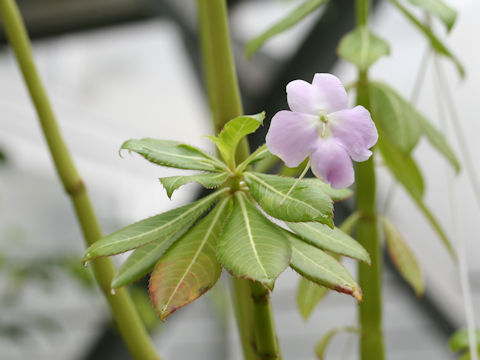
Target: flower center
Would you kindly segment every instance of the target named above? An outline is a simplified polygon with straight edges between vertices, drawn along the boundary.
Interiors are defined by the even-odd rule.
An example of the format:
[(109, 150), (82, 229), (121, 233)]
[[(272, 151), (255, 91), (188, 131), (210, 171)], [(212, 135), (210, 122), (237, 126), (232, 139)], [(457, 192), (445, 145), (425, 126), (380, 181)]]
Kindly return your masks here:
[(327, 138), (331, 136), (331, 132), (327, 115), (326, 114), (322, 114), (319, 116), (318, 127), (318, 133), (321, 138)]

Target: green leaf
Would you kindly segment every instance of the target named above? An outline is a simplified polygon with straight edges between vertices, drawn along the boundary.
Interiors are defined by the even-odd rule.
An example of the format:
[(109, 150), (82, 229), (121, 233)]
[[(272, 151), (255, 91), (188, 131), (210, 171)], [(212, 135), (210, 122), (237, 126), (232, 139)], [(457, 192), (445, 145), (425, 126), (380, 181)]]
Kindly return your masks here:
[(258, 114), (241, 116), (235, 118), (226, 123), (224, 127), (218, 136), (219, 137), (208, 136), (216, 145), (227, 164), (233, 164), (234, 162), (235, 154), (237, 146), (241, 139), (245, 136), (256, 131), (261, 124), (262, 126), (265, 116), (265, 112), (263, 112)]
[(262, 160), (269, 156), (272, 156), (267, 147), (265, 143), (264, 145), (261, 146), (254, 152), (244, 161), (237, 167), (237, 173), (242, 173), (246, 167), (252, 164)]
[(449, 32), (455, 23), (457, 15), (456, 10), (449, 6), (442, 0), (409, 0), (410, 3), (431, 13), (437, 17), (443, 22), (446, 27)]
[(360, 212), (356, 211), (355, 211), (346, 218), (339, 227), (343, 232), (349, 235), (351, 235), (352, 234), (354, 229), (361, 217)]
[(244, 177), (252, 196), (267, 214), (282, 220), (295, 222), (310, 221), (318, 221), (327, 224), (333, 228), (333, 205), (331, 199), (320, 188), (308, 182), (300, 181), (287, 197), (285, 196), (295, 183), (297, 179), (264, 174), (253, 172), (245, 172)]
[(389, 140), (404, 154), (409, 154), (416, 145), (421, 135), (420, 121), (421, 115), (406, 101), (390, 87), (380, 82), (370, 82), (371, 106), (372, 117), (378, 128), (381, 137), (388, 136)]
[(290, 242), (292, 247), (292, 255), (290, 265), (293, 269), (303, 276), (310, 280), (333, 290), (351, 295), (359, 301), (362, 299), (362, 293), (360, 288), (347, 270), (334, 258), (323, 251), (302, 241), (293, 234), (287, 231), (284, 231)]
[(163, 237), (169, 237), (185, 228), (189, 227), (205, 212), (210, 208), (220, 195), (228, 191), (228, 189), (222, 189), (212, 194), (197, 201), (135, 223), (109, 235), (98, 241), (88, 248), (84, 256), (84, 261), (89, 261), (98, 257), (114, 255), (130, 250), (149, 243)]
[(380, 137), (376, 147), (379, 149), (385, 164), (390, 170), (398, 181), (402, 184), (413, 198), (418, 199), (422, 198), (424, 190), (424, 184), (422, 176), (415, 162), (411, 156), (407, 154), (402, 154), (390, 141), (387, 137)]
[(332, 229), (322, 224), (310, 222), (304, 223), (287, 223), (288, 226), (298, 235), (313, 246), (338, 254), (350, 257), (364, 262), (370, 265), (370, 257), (366, 250), (354, 239), (336, 227)]
[(165, 320), (168, 316), (178, 309), (192, 302), (214, 286), (221, 274), (222, 268), (216, 257), (216, 245), (229, 212), (230, 197), (220, 202), (212, 212), (191, 229), (178, 241), (170, 247), (154, 268), (149, 284), (149, 290), (152, 303), (161, 320)]
[(254, 53), (260, 49), (265, 42), (276, 35), (285, 31), (292, 27), (318, 8), (326, 2), (326, 0), (306, 0), (292, 12), (274, 24), (261, 34), (248, 42), (245, 49), (246, 56), (249, 60)]
[(333, 201), (340, 201), (345, 200), (353, 196), (353, 192), (350, 188), (336, 189), (332, 188), (330, 185), (316, 178), (305, 178), (307, 179), (303, 179), (303, 181), (310, 182), (316, 186), (320, 187)]
[(305, 322), (309, 317), (313, 310), (316, 306), (328, 293), (329, 289), (323, 286), (317, 284), (301, 276), (299, 283), (297, 294), (297, 306)]
[(356, 65), (360, 71), (365, 71), (381, 57), (390, 54), (390, 48), (387, 42), (374, 34), (367, 26), (358, 26), (358, 27), (344, 36), (341, 41), (338, 48), (338, 55), (344, 59)]
[(317, 343), (315, 347), (315, 353), (318, 360), (324, 360), (325, 356), (325, 352), (333, 336), (340, 332), (348, 332), (360, 334), (360, 330), (358, 328), (350, 327), (338, 327), (331, 330), (324, 335)]
[(147, 244), (136, 248), (132, 254), (127, 259), (112, 280), (111, 287), (115, 289), (125, 286), (139, 279), (144, 276), (153, 269), (154, 266), (167, 249), (185, 233), (189, 227), (185, 227), (178, 232), (170, 235), (162, 237)]
[(402, 276), (410, 285), (414, 290), (417, 296), (423, 295), (424, 290), (424, 283), (422, 273), (416, 258), (411, 250), (401, 235), (388, 218), (382, 217), (383, 228), (388, 252), (393, 263)]
[[(449, 342), (449, 347), (452, 352), (455, 352), (465, 350), (469, 348), (468, 330), (466, 329), (461, 329), (457, 331), (450, 337)], [(480, 351), (480, 330), (476, 330), (475, 335), (476, 333), (477, 344)]]
[(425, 25), (419, 20), (397, 0), (390, 0), (407, 18), (410, 22), (418, 28), (425, 36), (429, 40), (432, 47), (436, 52), (449, 58), (454, 62), (461, 77), (465, 77), (465, 71), (462, 65), (458, 59), (447, 47), (432, 31), (429, 27)]
[(226, 224), (218, 244), (217, 251), (218, 257), (224, 268), (237, 277), (249, 279), (261, 282), (270, 289), (273, 289), (275, 278), (288, 266), (291, 255), (291, 248), (284, 234), (277, 227), (264, 217), (262, 213), (247, 199), (245, 194), (238, 191), (235, 195), (235, 201), (233, 211)]
[(166, 191), (170, 199), (174, 191), (183, 185), (188, 183), (195, 182), (200, 183), (204, 187), (209, 189), (216, 188), (223, 184), (226, 180), (229, 174), (224, 172), (222, 173), (207, 173), (195, 175), (185, 176), (174, 176), (161, 178), (159, 179)]
[(443, 134), (440, 133), (436, 128), (431, 125), (429, 121), (422, 117), (420, 120), (420, 124), (424, 134), (432, 146), (441, 154), (448, 160), (457, 173), (460, 171), (460, 164), (455, 154), (448, 143)]
[(132, 139), (127, 141), (121, 146), (120, 150), (127, 150), (135, 152), (139, 154), (149, 161), (159, 165), (183, 169), (210, 171), (218, 172), (226, 170), (226, 166), (216, 158), (192, 146), (173, 141), (148, 138), (142, 139)]

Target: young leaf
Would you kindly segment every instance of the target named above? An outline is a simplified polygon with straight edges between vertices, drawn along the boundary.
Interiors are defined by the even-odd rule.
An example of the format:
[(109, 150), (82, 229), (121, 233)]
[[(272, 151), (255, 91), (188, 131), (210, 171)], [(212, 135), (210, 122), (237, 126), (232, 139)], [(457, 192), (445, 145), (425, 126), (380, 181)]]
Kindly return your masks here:
[(309, 317), (311, 313), (316, 306), (328, 293), (329, 289), (323, 286), (317, 284), (301, 276), (299, 283), (297, 294), (297, 306), (305, 322)]
[(166, 191), (170, 199), (174, 191), (183, 185), (193, 182), (198, 182), (204, 187), (209, 189), (216, 188), (223, 184), (226, 180), (229, 173), (223, 172), (221, 173), (207, 173), (195, 175), (185, 176), (174, 176), (161, 178), (159, 179)]
[(410, 3), (431, 13), (437, 17), (443, 22), (446, 27), (449, 32), (455, 23), (457, 14), (456, 10), (449, 6), (442, 0), (409, 0)]
[(121, 146), (120, 150), (126, 150), (133, 151), (139, 154), (149, 161), (159, 165), (175, 168), (218, 172), (225, 171), (226, 166), (216, 158), (192, 146), (173, 141), (148, 138), (143, 139), (132, 139), (127, 141)]
[(252, 164), (262, 160), (266, 158), (267, 157), (272, 155), (269, 151), (266, 145), (267, 144), (265, 144), (261, 146), (254, 152), (244, 161), (237, 167), (237, 171), (238, 173), (242, 173), (246, 167)]
[[(469, 339), (468, 330), (466, 329), (461, 329), (453, 333), (455, 334), (451, 336), (449, 340), (449, 347), (452, 352), (456, 352), (468, 349), (469, 347)], [(480, 330), (476, 330), (475, 334), (477, 339), (477, 344), (479, 344), (479, 352), (480, 350)]]
[(465, 72), (463, 67), (458, 59), (446, 46), (432, 31), (429, 27), (425, 25), (419, 20), (397, 0), (390, 0), (407, 18), (410, 22), (418, 28), (426, 37), (429, 40), (432, 47), (436, 52), (449, 58), (454, 62), (461, 77), (465, 77)]
[(360, 334), (360, 330), (358, 328), (350, 327), (338, 327), (331, 330), (324, 335), (317, 343), (315, 347), (315, 353), (318, 360), (324, 360), (325, 354), (325, 352), (333, 336), (340, 332), (347, 332), (356, 333)]
[(316, 221), (321, 222), (333, 227), (333, 207), (331, 199), (318, 187), (308, 182), (300, 181), (290, 193), (288, 196), (285, 196), (295, 183), (297, 179), (264, 174), (253, 172), (245, 172), (244, 177), (252, 196), (258, 203), (266, 213), (281, 220), (296, 222), (311, 221)]
[(358, 26), (358, 27), (344, 36), (341, 41), (338, 48), (338, 55), (344, 59), (356, 65), (360, 71), (365, 71), (381, 57), (390, 54), (390, 48), (387, 42), (374, 34), (367, 26)]
[(210, 208), (220, 195), (230, 190), (222, 189), (214, 193), (197, 201), (135, 223), (109, 235), (98, 241), (88, 248), (84, 256), (84, 261), (88, 261), (98, 257), (118, 254), (141, 246), (163, 237), (169, 237), (185, 228), (189, 227), (206, 211)]
[(209, 138), (215, 143), (223, 158), (228, 164), (232, 164), (235, 157), (235, 151), (240, 140), (245, 136), (256, 131), (261, 124), (262, 124), (266, 114), (263, 112), (258, 114), (241, 116), (235, 118), (226, 123), (218, 137), (209, 136)]
[(377, 82), (370, 83), (371, 107), (372, 117), (379, 129), (380, 137), (388, 136), (391, 142), (404, 154), (409, 154), (416, 145), (421, 135), (421, 129), (419, 125), (421, 115), (406, 101), (391, 88), (383, 83)]
[(245, 49), (246, 56), (249, 60), (254, 53), (260, 49), (265, 42), (276, 35), (287, 30), (295, 25), (307, 16), (326, 2), (326, 0), (306, 0), (292, 12), (285, 17), (281, 19), (260, 35), (254, 38), (248, 42)]
[(111, 284), (112, 289), (116, 289), (129, 284), (139, 279), (152, 270), (154, 266), (167, 249), (187, 231), (189, 227), (185, 227), (178, 232), (171, 235), (162, 237), (147, 244), (136, 248), (133, 253), (129, 256), (120, 269), (115, 275)]
[(417, 261), (413, 253), (401, 235), (388, 218), (382, 217), (383, 228), (388, 252), (395, 266), (404, 279), (411, 285), (418, 297), (424, 293), (424, 283), (422, 273)]
[(336, 227), (332, 229), (322, 224), (310, 222), (306, 222), (304, 223), (287, 223), (288, 226), (298, 235), (303, 239), (316, 247), (338, 254), (350, 257), (364, 262), (370, 265), (370, 257), (366, 250), (354, 239)]
[(447, 161), (449, 161), (457, 173), (460, 171), (460, 164), (455, 154), (448, 143), (443, 135), (436, 128), (431, 125), (429, 121), (422, 117), (421, 116), (420, 123), (421, 127), (425, 136), (430, 143), (438, 152), (444, 156)]
[(297, 272), (308, 279), (333, 290), (351, 295), (359, 301), (362, 299), (362, 293), (360, 288), (346, 269), (334, 258), (321, 250), (302, 241), (293, 234), (287, 231), (284, 231), (290, 242), (292, 247), (292, 255), (290, 265)]
[(230, 198), (226, 198), (219, 203), (216, 208), (212, 211), (195, 226), (188, 231), (182, 238), (171, 246), (157, 264), (152, 273), (149, 284), (149, 290), (152, 303), (161, 320), (165, 320), (173, 312), (195, 300), (213, 286), (220, 276), (222, 269), (216, 257), (216, 245), (229, 211)]
[(218, 257), (223, 266), (235, 276), (261, 282), (269, 288), (273, 289), (275, 278), (288, 266), (291, 255), (291, 248), (284, 234), (277, 227), (264, 217), (262, 213), (247, 199), (245, 193), (237, 192), (232, 213), (227, 222), (218, 244), (217, 251)]

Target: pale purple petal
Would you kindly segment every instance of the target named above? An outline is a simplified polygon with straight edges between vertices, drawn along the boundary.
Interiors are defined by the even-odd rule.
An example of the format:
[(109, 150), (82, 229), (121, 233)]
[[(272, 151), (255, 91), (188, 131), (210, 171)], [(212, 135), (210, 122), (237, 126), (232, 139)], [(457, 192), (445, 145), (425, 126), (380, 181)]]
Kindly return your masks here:
[(352, 109), (342, 110), (334, 113), (328, 114), (328, 120), (331, 127), (333, 136), (343, 145), (353, 160), (358, 161), (365, 161), (371, 156), (372, 152), (368, 149), (375, 145), (378, 139), (378, 133), (374, 123), (371, 118), (369, 111), (362, 106), (357, 106)]
[(292, 111), (297, 112), (313, 115), (318, 117), (321, 112), (325, 112), (324, 105), (317, 89), (311, 84), (305, 81), (301, 80), (294, 80), (287, 84), (286, 88), (287, 96), (287, 101), (289, 106)]
[(338, 189), (350, 186), (354, 181), (354, 172), (352, 162), (348, 154), (341, 144), (338, 143), (334, 137), (326, 139), (319, 139), (315, 146), (315, 150), (310, 157), (310, 162), (313, 173), (334, 188)]
[(311, 84), (316, 88), (318, 98), (318, 102), (322, 104), (322, 108), (326, 113), (330, 113), (341, 110), (346, 109), (348, 105), (348, 95), (341, 81), (334, 75), (326, 73), (316, 73)]
[(314, 144), (318, 136), (315, 124), (316, 117), (300, 113), (288, 111), (279, 111), (272, 119), (270, 127), (266, 137), (266, 143), (270, 152), (281, 158), (288, 167), (296, 167), (309, 155)]

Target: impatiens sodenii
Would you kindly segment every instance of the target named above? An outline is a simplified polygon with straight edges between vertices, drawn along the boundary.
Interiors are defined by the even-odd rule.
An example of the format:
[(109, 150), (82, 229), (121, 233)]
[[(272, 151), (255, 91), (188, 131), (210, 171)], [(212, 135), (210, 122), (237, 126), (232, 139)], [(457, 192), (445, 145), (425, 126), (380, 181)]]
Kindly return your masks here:
[(302, 80), (294, 80), (286, 86), (288, 104), (291, 111), (286, 110), (278, 112), (272, 119), (266, 139), (266, 143), (270, 152), (281, 158), (288, 167), (296, 167), (310, 156), (310, 165), (314, 174), (328, 183), (334, 188), (344, 188), (354, 183), (354, 172), (351, 159), (358, 162), (368, 160), (372, 153), (369, 149), (377, 143), (378, 133), (368, 110), (361, 105), (348, 110), (348, 97), (344, 87), (338, 78), (333, 75), (324, 73), (319, 73), (314, 76), (312, 84)]

